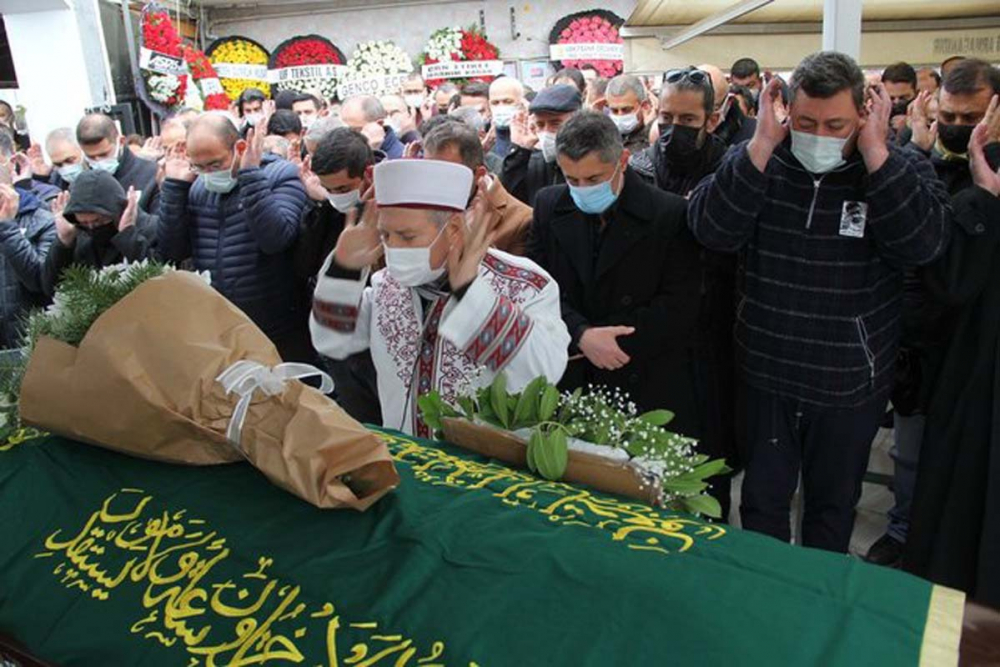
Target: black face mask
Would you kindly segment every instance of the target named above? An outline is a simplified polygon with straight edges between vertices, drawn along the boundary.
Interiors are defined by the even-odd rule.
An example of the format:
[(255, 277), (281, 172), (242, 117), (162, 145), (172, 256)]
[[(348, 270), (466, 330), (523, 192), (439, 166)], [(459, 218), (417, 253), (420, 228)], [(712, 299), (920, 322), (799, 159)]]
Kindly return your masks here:
[(669, 163), (683, 170), (697, 165), (701, 157), (704, 144), (699, 146), (698, 142), (702, 128), (695, 128), (682, 126), (659, 124), (660, 136), (659, 141), (665, 157)]
[(938, 122), (938, 136), (944, 148), (953, 153), (960, 154), (965, 154), (968, 150), (968, 146), (974, 126), (970, 125), (965, 125), (943, 124)]
[(714, 135), (728, 145), (732, 139), (742, 127), (745, 118), (739, 104), (734, 100), (730, 105), (726, 115), (715, 130)]
[(893, 104), (891, 111), (891, 117), (907, 114), (908, 106), (912, 100), (899, 100)]
[(100, 245), (108, 244), (111, 240), (118, 232), (117, 227), (114, 223), (109, 223), (91, 228), (87, 228), (82, 226), (78, 227), (79, 231), (91, 237), (94, 243)]

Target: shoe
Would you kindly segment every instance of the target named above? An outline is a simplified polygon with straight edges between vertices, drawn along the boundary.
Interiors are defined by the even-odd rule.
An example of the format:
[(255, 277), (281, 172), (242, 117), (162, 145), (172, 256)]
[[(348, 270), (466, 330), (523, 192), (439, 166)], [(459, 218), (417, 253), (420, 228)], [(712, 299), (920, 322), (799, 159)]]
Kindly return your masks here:
[(868, 563), (894, 568), (898, 568), (901, 560), (904, 544), (887, 534), (883, 536), (872, 545), (864, 559)]

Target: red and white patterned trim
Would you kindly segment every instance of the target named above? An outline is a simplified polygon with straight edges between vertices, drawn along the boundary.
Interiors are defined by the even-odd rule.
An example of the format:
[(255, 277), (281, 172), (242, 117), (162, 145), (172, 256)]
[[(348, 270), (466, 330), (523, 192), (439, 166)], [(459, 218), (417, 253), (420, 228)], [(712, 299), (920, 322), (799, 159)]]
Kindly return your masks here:
[(547, 285), (549, 280), (546, 276), (522, 267), (515, 266), (506, 262), (490, 253), (487, 253), (483, 260), (483, 265), (493, 272), (511, 280), (527, 283), (540, 291)]
[(314, 297), (313, 304), (313, 316), (320, 325), (341, 333), (351, 333), (355, 330), (359, 314), (359, 310), (356, 306), (322, 301)]
[(507, 297), (500, 296), (496, 298), (493, 310), (464, 352), (475, 364), (487, 366), (491, 371), (495, 372), (502, 368), (519, 349), (532, 328), (532, 319), (521, 312), (520, 308)]

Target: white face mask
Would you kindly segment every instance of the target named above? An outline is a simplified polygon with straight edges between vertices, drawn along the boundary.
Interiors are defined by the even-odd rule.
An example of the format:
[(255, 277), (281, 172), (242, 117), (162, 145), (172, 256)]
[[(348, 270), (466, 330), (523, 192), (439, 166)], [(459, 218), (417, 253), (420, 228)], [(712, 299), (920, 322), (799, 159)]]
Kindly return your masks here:
[(622, 135), (626, 135), (630, 134), (638, 128), (639, 122), (637, 113), (634, 112), (629, 114), (615, 115), (610, 116), (612, 120)]
[(57, 170), (61, 178), (68, 183), (73, 183), (83, 170), (83, 165), (78, 163), (61, 166)]
[(798, 131), (792, 129), (791, 134), (792, 139), (791, 146), (792, 153), (809, 172), (817, 174), (823, 174), (829, 172), (846, 163), (843, 154), (844, 148), (850, 138), (826, 137)]
[(404, 96), (404, 101), (408, 107), (413, 108), (419, 108), (423, 105), (424, 101), (424, 96), (420, 94), (409, 94)]
[(85, 158), (91, 169), (105, 171), (113, 174), (118, 170), (120, 163), (119, 159), (121, 154), (121, 146), (119, 145), (114, 157), (111, 157), (96, 161), (89, 158)]
[(513, 105), (496, 105), (491, 108), (493, 124), (498, 128), (505, 129), (509, 127), (510, 123), (517, 111), (517, 107)]
[(262, 112), (253, 112), (246, 114), (244, 120), (248, 126), (258, 126), (263, 121), (264, 115)]
[(445, 272), (445, 266), (435, 269), (430, 266), (431, 247), (438, 241), (446, 226), (443, 226), (429, 246), (417, 248), (392, 248), (384, 246), (387, 269), (392, 278), (405, 287), (416, 287), (430, 283), (441, 277)]
[(539, 140), (539, 146), (542, 152), (545, 161), (550, 163), (555, 161), (556, 157), (556, 137), (555, 133), (547, 132), (538, 132), (537, 136)]
[(327, 199), (334, 208), (341, 213), (348, 213), (360, 200), (360, 191), (356, 189), (345, 193), (332, 193), (327, 195)]

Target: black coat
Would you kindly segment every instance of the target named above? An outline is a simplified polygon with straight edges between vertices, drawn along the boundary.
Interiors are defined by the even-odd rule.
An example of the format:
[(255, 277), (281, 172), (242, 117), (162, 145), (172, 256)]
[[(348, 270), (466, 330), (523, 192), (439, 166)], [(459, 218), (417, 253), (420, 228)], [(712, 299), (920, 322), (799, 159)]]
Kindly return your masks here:
[(919, 471), (903, 565), (912, 572), (936, 582), (968, 592), (977, 601), (1000, 608), (1000, 468), (1000, 272), (1000, 199), (974, 186), (955, 195), (955, 234), (947, 254), (924, 276), (937, 295), (948, 295), (949, 305), (955, 308), (955, 324), (931, 395), (919, 464)]
[[(159, 187), (156, 181), (157, 163), (136, 156), (127, 148), (121, 152), (118, 169), (113, 174), (115, 178), (127, 193), (129, 187), (134, 186), (137, 191), (141, 191), (142, 195), (139, 202), (139, 207), (145, 211), (156, 214), (158, 210), (159, 198)], [(57, 170), (53, 169), (47, 178), (35, 177), (40, 180), (64, 191), (69, 190), (70, 184), (61, 177)]]
[(308, 299), (310, 303), (315, 286), (317, 276), (325, 260), (334, 249), (345, 224), (345, 214), (341, 213), (328, 202), (317, 202), (311, 201), (304, 210), (294, 251), (294, 265), (296, 277), (307, 285)]
[(557, 163), (545, 161), (541, 150), (529, 150), (519, 146), (513, 145), (504, 160), (501, 175), (501, 181), (505, 189), (512, 195), (529, 206), (534, 207), (534, 200), (538, 192), (545, 187), (564, 183), (565, 179)]
[(636, 327), (634, 335), (617, 338), (622, 350), (632, 358), (630, 363), (618, 371), (599, 370), (584, 358), (569, 362), (562, 386), (569, 390), (589, 383), (624, 389), (641, 410), (668, 408), (678, 415), (671, 427), (690, 436), (699, 437), (692, 362), (699, 316), (700, 249), (686, 228), (684, 199), (646, 184), (629, 168), (625, 173), (625, 185), (617, 203), (602, 216), (607, 220), (599, 250), (595, 248), (601, 217), (583, 214), (573, 203), (567, 185), (545, 188), (538, 193), (527, 255), (547, 270), (560, 286), (563, 318), (572, 337), (570, 356), (580, 354), (577, 344), (586, 327), (623, 325)]

